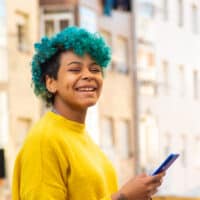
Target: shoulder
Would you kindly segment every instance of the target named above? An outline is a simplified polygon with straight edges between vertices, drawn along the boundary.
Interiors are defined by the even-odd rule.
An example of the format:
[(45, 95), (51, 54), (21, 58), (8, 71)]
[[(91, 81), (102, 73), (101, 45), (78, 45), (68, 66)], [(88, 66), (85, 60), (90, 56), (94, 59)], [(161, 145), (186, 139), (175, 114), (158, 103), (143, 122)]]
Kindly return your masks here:
[(44, 152), (45, 148), (53, 148), (53, 147), (57, 140), (56, 127), (56, 126), (51, 123), (46, 115), (46, 114), (34, 124), (28, 132), (20, 151), (20, 154), (24, 156), (31, 156), (31, 154), (40, 154)]
[(47, 112), (40, 120), (33, 125), (27, 134), (27, 136), (25, 140), (25, 144), (28, 143), (40, 143), (44, 141), (47, 142), (52, 142), (58, 139), (59, 134), (56, 133), (59, 132), (59, 129), (56, 123), (49, 117), (49, 113)]

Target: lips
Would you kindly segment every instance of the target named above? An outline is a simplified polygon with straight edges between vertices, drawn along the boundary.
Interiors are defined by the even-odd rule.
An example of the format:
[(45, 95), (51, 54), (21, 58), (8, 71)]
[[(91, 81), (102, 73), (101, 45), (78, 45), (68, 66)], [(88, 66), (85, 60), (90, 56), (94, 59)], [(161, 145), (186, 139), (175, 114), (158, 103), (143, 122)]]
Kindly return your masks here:
[(98, 88), (95, 86), (80, 86), (82, 87), (78, 87), (74, 88), (78, 91), (83, 92), (92, 92), (96, 90)]

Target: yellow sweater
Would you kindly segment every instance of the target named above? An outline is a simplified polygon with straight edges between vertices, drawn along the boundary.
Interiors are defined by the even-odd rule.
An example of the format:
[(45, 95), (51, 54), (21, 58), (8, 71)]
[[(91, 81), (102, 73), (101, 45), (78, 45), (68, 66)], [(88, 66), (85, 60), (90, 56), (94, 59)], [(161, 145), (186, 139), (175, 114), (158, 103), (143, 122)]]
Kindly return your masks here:
[(117, 191), (117, 181), (115, 172), (112, 165), (96, 144), (95, 145), (86, 132), (84, 124), (82, 124), (68, 120), (52, 112), (47, 112), (43, 118), (32, 128), (15, 162), (15, 165), (13, 177), (12, 200), (95, 200), (111, 200), (111, 194)]

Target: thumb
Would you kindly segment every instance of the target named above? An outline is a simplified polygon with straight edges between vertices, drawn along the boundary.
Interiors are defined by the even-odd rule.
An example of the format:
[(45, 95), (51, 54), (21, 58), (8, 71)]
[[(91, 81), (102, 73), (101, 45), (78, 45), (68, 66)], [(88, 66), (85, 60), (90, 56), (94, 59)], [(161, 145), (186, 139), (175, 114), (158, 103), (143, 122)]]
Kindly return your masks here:
[(147, 177), (147, 174), (145, 173), (141, 173), (143, 174), (140, 174), (137, 176), (142, 178), (143, 177)]

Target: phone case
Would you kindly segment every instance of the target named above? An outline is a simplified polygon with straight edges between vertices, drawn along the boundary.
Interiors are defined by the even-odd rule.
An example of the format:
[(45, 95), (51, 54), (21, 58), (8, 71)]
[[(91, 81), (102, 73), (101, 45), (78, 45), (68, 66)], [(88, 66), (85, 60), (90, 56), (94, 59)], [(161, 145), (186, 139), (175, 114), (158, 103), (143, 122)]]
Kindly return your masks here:
[(163, 162), (152, 174), (153, 175), (155, 175), (159, 173), (167, 170), (172, 164), (179, 156), (179, 154), (170, 154)]

